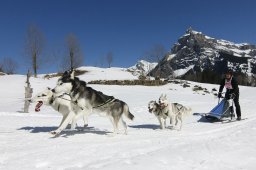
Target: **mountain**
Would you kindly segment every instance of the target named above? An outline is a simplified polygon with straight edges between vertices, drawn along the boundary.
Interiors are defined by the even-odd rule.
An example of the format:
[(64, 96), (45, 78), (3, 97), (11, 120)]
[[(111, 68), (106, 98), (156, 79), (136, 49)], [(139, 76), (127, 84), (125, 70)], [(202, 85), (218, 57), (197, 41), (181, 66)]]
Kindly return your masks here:
[(229, 41), (212, 38), (200, 32), (195, 31), (189, 28), (184, 35), (179, 38), (177, 43), (175, 43), (168, 55), (162, 59), (156, 67), (150, 73), (150, 75), (155, 76), (159, 76), (164, 78), (181, 77), (179, 78), (190, 79), (200, 81), (198, 77), (202, 77), (203, 72), (211, 72), (211, 74), (215, 76), (219, 76), (224, 73), (228, 69), (232, 69), (237, 75), (241, 75), (248, 78), (247, 83), (255, 76), (256, 72), (256, 46), (247, 43), (237, 44)]
[(132, 72), (132, 74), (136, 76), (143, 75), (147, 75), (151, 70), (155, 68), (158, 63), (151, 63), (144, 60), (142, 60), (138, 61), (134, 66), (128, 68), (127, 71)]

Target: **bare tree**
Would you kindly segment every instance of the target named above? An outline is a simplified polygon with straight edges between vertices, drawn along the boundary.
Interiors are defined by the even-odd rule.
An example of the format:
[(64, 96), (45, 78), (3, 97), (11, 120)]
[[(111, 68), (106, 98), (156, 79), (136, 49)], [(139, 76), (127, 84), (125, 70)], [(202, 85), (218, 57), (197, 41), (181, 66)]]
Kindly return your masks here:
[(104, 67), (106, 57), (105, 59), (105, 56), (100, 56), (99, 58), (98, 56), (98, 61), (97, 62), (99, 66), (100, 67)]
[(106, 57), (109, 68), (110, 68), (113, 61), (113, 53), (111, 52), (109, 52)]
[(34, 77), (37, 77), (37, 71), (39, 67), (40, 59), (42, 52), (43, 46), (44, 48), (45, 41), (43, 33), (34, 25), (30, 25), (28, 28), (26, 38), (25, 46), (25, 50), (26, 56), (28, 56), (30, 62), (31, 62), (34, 74)]
[(9, 58), (7, 58), (7, 57), (3, 59), (2, 64), (2, 68), (3, 72), (7, 73), (8, 74), (13, 74), (15, 73), (18, 66), (17, 61), (16, 63), (13, 59)]
[(4, 72), (3, 68), (3, 64), (1, 62), (0, 64), (0, 72)]
[(165, 57), (167, 53), (163, 45), (159, 44), (157, 44), (153, 46), (150, 50), (145, 53), (145, 58), (149, 61), (153, 62), (157, 62), (158, 63), (157, 70), (155, 76), (155, 78), (159, 79), (161, 76), (161, 65), (160, 61)]
[(155, 45), (148, 51), (146, 51), (145, 56), (145, 58), (149, 61), (154, 62), (158, 62), (158, 64), (161, 60), (166, 54), (167, 53), (163, 45), (161, 44), (157, 44)]
[(73, 34), (69, 34), (66, 38), (67, 55), (64, 57), (63, 64), (63, 69), (67, 69), (76, 68), (82, 65), (83, 63), (83, 58), (79, 43), (79, 42), (75, 35)]

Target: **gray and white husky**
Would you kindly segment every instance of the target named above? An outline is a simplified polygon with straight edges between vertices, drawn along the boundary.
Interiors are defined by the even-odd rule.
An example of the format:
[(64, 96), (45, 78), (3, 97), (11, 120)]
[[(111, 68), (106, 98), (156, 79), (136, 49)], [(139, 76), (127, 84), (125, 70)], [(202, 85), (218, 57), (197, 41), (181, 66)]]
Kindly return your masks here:
[[(131, 120), (133, 120), (135, 116), (130, 113), (128, 105), (124, 102), (111, 96), (106, 95), (101, 92), (97, 91), (92, 88), (87, 86), (85, 82), (74, 76), (74, 70), (70, 70), (72, 71), (65, 72), (62, 77), (58, 80), (57, 85), (53, 90), (53, 92), (60, 93), (62, 92), (70, 94), (71, 100), (72, 110), (75, 112), (87, 115), (87, 116), (92, 113), (97, 113), (101, 115), (108, 116), (113, 124), (114, 133), (118, 133), (118, 126), (120, 123), (124, 127), (125, 135), (127, 132), (127, 127), (126, 123), (123, 119), (123, 115), (124, 115)], [(67, 120), (71, 119), (68, 115)], [(63, 124), (63, 128), (64, 126), (65, 120)]]
[(170, 118), (170, 123), (173, 128), (175, 128), (178, 124), (179, 120), (180, 122), (180, 127), (177, 129), (180, 130), (182, 129), (183, 121), (183, 116), (188, 114), (191, 112), (191, 108), (186, 107), (178, 103), (170, 103), (167, 98), (167, 95), (162, 94), (159, 99), (159, 103), (158, 103), (155, 101), (150, 101), (148, 104), (148, 109), (151, 114), (153, 112), (158, 119), (160, 126), (161, 129), (165, 129), (166, 125), (166, 119), (169, 118)]
[(150, 113), (154, 113), (154, 114), (157, 118), (159, 122), (160, 126), (161, 129), (165, 129), (166, 125), (166, 121), (167, 115), (163, 114), (159, 104), (155, 101), (150, 101), (148, 104), (148, 110)]
[[(37, 102), (36, 108), (35, 109), (36, 111), (40, 111), (40, 107), (44, 104), (48, 106), (50, 106), (55, 110), (62, 114), (62, 116), (63, 116), (60, 124), (57, 130), (51, 131), (52, 134), (57, 134), (57, 132), (61, 131), (61, 126), (63, 123), (67, 118), (69, 114), (73, 114), (72, 120), (70, 121), (75, 121), (71, 124), (73, 124), (73, 128), (71, 125), (72, 130), (74, 127), (74, 125), (76, 125), (77, 116), (79, 116), (76, 113), (72, 112), (71, 102), (71, 98), (69, 94), (65, 93), (59, 94), (54, 93), (52, 89), (50, 88), (48, 88), (34, 96), (30, 101), (31, 102)], [(84, 127), (87, 127), (88, 125), (88, 121), (86, 116), (84, 116)]]
[(170, 103), (168, 99), (166, 94), (161, 94), (161, 96), (159, 98), (159, 103), (162, 114), (170, 118), (170, 123), (173, 128), (175, 128), (180, 120), (180, 126), (178, 130), (180, 130), (182, 129), (183, 121), (183, 116), (188, 114), (191, 113), (192, 109), (189, 107), (185, 107), (184, 105), (177, 103)]

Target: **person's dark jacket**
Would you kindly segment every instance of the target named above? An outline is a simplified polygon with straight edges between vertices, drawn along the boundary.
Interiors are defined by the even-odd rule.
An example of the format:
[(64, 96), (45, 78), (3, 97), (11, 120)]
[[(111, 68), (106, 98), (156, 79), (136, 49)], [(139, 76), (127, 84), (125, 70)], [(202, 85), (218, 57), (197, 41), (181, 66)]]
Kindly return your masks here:
[[(238, 94), (239, 94), (239, 89), (237, 81), (234, 77), (232, 77), (231, 84), (233, 89), (227, 89), (227, 90), (231, 95), (231, 93)], [(225, 85), (225, 81), (226, 79), (225, 78), (221, 80), (219, 91), (221, 93), (222, 92)]]

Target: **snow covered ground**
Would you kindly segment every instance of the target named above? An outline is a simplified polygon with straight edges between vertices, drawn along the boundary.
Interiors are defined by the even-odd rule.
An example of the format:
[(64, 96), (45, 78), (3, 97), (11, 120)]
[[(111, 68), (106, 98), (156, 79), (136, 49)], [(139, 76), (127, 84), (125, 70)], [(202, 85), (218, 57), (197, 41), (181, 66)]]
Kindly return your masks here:
[[(42, 106), (40, 112), (34, 112), (35, 104), (30, 107), (30, 113), (20, 113), (23, 106), (25, 76), (19, 75), (12, 76), (0, 76), (0, 93), (1, 97), (0, 104), (0, 169), (7, 170), (47, 169), (52, 170), (73, 170), (106, 169), (139, 170), (143, 169), (152, 170), (168, 170), (172, 169), (185, 170), (189, 169), (204, 170), (254, 170), (256, 165), (256, 116), (255, 112), (256, 100), (256, 89), (251, 87), (240, 87), (240, 101), (243, 117), (249, 118), (240, 122), (226, 123), (213, 123), (200, 122), (200, 116), (190, 115), (186, 117), (182, 131), (168, 129), (160, 131), (157, 119), (147, 111), (147, 103), (151, 100), (157, 100), (161, 93), (166, 93), (172, 102), (178, 102), (191, 107), (194, 113), (204, 113), (212, 109), (217, 103), (217, 99), (211, 94), (196, 93), (192, 91), (192, 86), (198, 84), (210, 90), (214, 88), (218, 89), (218, 85), (201, 84), (192, 82), (191, 87), (185, 88), (178, 84), (169, 84), (157, 87), (100, 85), (88, 85), (94, 88), (124, 101), (129, 105), (131, 112), (136, 116), (134, 121), (126, 121), (129, 126), (127, 135), (120, 134), (113, 136), (111, 123), (107, 118), (96, 115), (89, 116), (89, 127), (84, 131), (77, 131), (65, 130), (58, 138), (53, 138), (48, 132), (57, 128), (62, 116), (49, 107)], [(133, 79), (132, 75), (117, 69), (109, 69), (101, 70), (90, 67), (91, 73), (79, 77), (86, 81), (97, 79), (118, 79), (122, 78)], [(35, 94), (47, 87), (54, 87), (57, 79), (46, 80), (42, 78), (31, 78), (31, 84)], [(82, 120), (78, 121), (78, 126), (82, 126)]]

